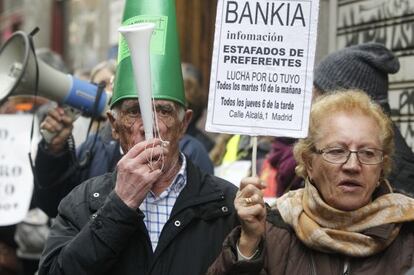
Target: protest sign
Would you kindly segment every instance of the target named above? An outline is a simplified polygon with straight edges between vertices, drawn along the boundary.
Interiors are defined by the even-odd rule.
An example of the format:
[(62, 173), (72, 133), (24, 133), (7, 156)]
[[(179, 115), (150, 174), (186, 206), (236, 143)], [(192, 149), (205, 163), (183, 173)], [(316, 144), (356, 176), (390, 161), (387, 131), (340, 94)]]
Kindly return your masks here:
[(30, 151), (30, 133), (32, 115), (0, 115), (0, 226), (15, 224), (23, 220), (29, 208), (33, 189), (33, 177), (29, 161), (28, 154)]
[(288, 0), (284, 1), (268, 0), (219, 0), (217, 9), (215, 37), (211, 73), (208, 109), (206, 127), (206, 131), (237, 134), (303, 137), (307, 135), (309, 115), (312, 95), (312, 78), (316, 43), (319, 0)]

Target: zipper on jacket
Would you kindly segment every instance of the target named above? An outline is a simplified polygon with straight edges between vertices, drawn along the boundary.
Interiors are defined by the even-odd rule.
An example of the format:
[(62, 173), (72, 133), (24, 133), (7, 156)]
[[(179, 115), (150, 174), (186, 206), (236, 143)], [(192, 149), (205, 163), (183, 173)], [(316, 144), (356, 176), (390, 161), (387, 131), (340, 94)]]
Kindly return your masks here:
[(350, 265), (349, 258), (346, 258), (344, 262), (344, 266), (342, 275), (350, 275)]

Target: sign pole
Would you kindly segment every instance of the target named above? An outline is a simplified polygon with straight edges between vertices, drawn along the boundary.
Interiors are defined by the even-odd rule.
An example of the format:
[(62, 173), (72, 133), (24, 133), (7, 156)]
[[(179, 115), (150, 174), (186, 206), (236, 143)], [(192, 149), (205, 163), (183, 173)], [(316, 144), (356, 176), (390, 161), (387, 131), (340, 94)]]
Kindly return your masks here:
[(252, 177), (255, 177), (257, 174), (257, 136), (252, 136)]

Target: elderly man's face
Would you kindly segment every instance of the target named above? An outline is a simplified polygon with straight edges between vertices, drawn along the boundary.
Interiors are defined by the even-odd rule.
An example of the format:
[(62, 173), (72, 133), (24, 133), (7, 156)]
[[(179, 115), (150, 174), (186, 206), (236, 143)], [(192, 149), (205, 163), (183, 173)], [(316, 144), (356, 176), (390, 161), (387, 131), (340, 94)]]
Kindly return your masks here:
[[(347, 162), (343, 164), (334, 164), (326, 161), (321, 154), (314, 153), (307, 164), (307, 170), (310, 178), (316, 186), (325, 202), (334, 208), (346, 211), (354, 210), (362, 207), (368, 204), (371, 200), (372, 195), (379, 181), (382, 169), (382, 163), (378, 164), (370, 165), (360, 163), (355, 153), (351, 154)], [(323, 119), (319, 132), (321, 137), (315, 144), (316, 149), (320, 150), (325, 148), (336, 147), (348, 149), (353, 151), (362, 149), (371, 148), (382, 149), (380, 138), (380, 130), (374, 119), (361, 114), (349, 113), (336, 113)]]
[[(114, 138), (119, 139), (123, 151), (126, 152), (139, 142), (145, 140), (144, 128), (139, 105), (137, 99), (128, 99), (122, 101), (121, 105), (116, 108), (117, 116), (115, 117), (110, 116), (111, 123), (113, 128), (113, 132)], [(180, 112), (180, 107), (176, 104), (170, 101), (162, 100), (155, 100), (154, 103), (155, 106), (159, 132), (155, 132), (154, 137), (161, 138), (162, 140), (170, 142), (169, 151), (169, 155), (171, 156), (177, 153), (179, 149), (179, 141), (185, 132), (192, 113), (188, 110), (184, 112), (184, 117)], [(154, 121), (154, 129), (155, 131), (157, 126)]]

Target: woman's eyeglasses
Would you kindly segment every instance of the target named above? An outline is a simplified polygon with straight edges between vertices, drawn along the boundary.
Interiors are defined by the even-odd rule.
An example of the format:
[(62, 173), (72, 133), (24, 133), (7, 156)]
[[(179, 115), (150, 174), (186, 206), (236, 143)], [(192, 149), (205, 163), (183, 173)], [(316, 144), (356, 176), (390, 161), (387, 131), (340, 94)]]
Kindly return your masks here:
[(373, 148), (365, 148), (357, 150), (350, 150), (346, 148), (336, 147), (330, 147), (322, 149), (318, 150), (319, 149), (314, 148), (314, 153), (321, 154), (324, 160), (331, 163), (338, 164), (342, 164), (346, 163), (349, 159), (351, 154), (355, 153), (360, 163), (368, 165), (373, 165), (377, 164), (382, 163), (383, 159), (383, 151), (379, 149)]

